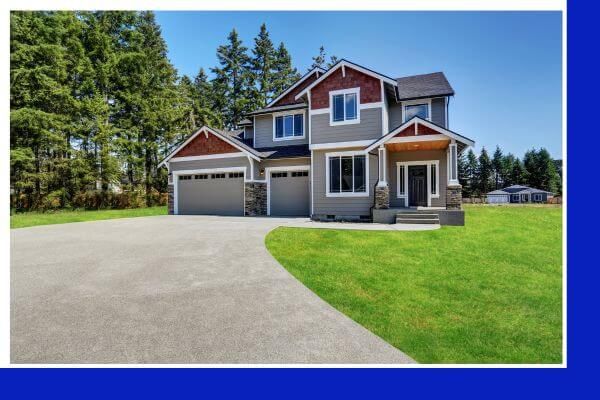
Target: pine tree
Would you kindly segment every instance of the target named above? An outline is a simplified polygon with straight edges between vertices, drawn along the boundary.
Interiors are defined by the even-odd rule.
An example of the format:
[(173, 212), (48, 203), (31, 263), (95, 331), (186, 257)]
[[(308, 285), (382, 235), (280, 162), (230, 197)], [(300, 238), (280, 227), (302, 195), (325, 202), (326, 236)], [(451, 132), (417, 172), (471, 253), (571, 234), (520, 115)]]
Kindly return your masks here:
[(478, 187), (480, 195), (484, 195), (490, 191), (493, 183), (492, 176), (493, 178), (493, 166), (488, 154), (485, 148), (482, 148), (478, 161), (479, 161), (478, 178)]
[(339, 61), (335, 55), (331, 56), (327, 62), (327, 55), (323, 45), (321, 45), (319, 49), (319, 55), (312, 57), (313, 62), (309, 70), (311, 70), (317, 67), (324, 69), (328, 69)]
[(228, 36), (228, 44), (219, 46), (217, 50), (217, 57), (219, 61), (220, 67), (213, 68), (212, 71), (215, 75), (216, 87), (221, 93), (216, 94), (224, 96), (226, 103), (223, 111), (224, 115), (224, 123), (227, 128), (234, 128), (238, 122), (242, 120), (245, 113), (251, 110), (253, 102), (249, 95), (251, 84), (250, 63), (250, 59), (247, 54), (247, 49), (242, 43), (238, 36), (237, 32), (234, 28)]
[(206, 125), (217, 128), (221, 128), (222, 124), (221, 115), (214, 111), (215, 99), (211, 82), (208, 81), (208, 77), (203, 68), (200, 69), (194, 80), (195, 99), (197, 118), (198, 116), (199, 126)]
[(503, 166), (504, 166), (503, 161), (503, 155), (501, 149), (497, 145), (492, 158), (494, 189), (500, 189), (502, 182), (502, 176), (504, 175)]
[(547, 150), (542, 147), (538, 152), (534, 149), (526, 151), (523, 164), (525, 168), (526, 173), (525, 175), (528, 186), (543, 190), (549, 191), (553, 193), (557, 191), (557, 185), (559, 178), (555, 166), (554, 161)]
[(522, 162), (519, 158), (516, 158), (512, 166), (512, 169), (510, 173), (510, 179), (513, 185), (526, 184), (525, 180), (526, 172), (524, 166)]
[(508, 187), (516, 183), (512, 181), (511, 175), (513, 168), (514, 164), (516, 160), (513, 154), (509, 153), (502, 158), (502, 176), (501, 174), (502, 187)]
[(463, 192), (465, 193), (465, 196), (471, 196), (475, 195), (478, 191), (478, 179), (479, 163), (477, 157), (471, 148), (468, 150), (465, 168), (466, 184), (463, 188)]
[(273, 79), (272, 87), (273, 97), (276, 97), (284, 91), (300, 78), (298, 71), (292, 65), (292, 60), (290, 55), (283, 42), (281, 42), (276, 52), (273, 73), (274, 81)]
[(257, 92), (255, 98), (256, 103), (252, 107), (260, 108), (264, 107), (272, 97), (273, 93), (274, 70), (276, 58), (276, 52), (266, 27), (266, 24), (263, 23), (260, 28), (260, 32), (254, 40), (255, 44), (252, 51), (253, 57), (251, 61), (253, 82), (257, 87)]

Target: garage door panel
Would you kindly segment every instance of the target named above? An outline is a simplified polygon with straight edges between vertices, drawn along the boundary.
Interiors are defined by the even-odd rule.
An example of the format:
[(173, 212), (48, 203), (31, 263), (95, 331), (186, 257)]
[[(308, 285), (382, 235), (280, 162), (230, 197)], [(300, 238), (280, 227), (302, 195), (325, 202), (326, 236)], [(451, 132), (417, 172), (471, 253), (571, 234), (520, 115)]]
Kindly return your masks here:
[(308, 216), (310, 211), (309, 185), (310, 185), (308, 171), (286, 171), (282, 172), (272, 172), (270, 179), (270, 215), (277, 216)]
[(178, 214), (232, 215), (239, 216), (244, 215), (243, 199), (244, 193), (243, 174), (222, 173), (224, 174), (210, 174), (190, 175), (191, 179), (178, 179)]

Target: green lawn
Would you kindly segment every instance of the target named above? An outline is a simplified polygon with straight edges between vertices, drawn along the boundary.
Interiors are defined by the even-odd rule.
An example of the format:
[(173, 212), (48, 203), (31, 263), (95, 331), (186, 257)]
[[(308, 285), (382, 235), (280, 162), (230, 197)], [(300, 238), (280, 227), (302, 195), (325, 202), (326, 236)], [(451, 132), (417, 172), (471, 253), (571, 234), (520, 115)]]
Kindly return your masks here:
[(73, 222), (77, 222), (123, 218), (163, 215), (167, 214), (167, 206), (160, 206), (154, 207), (130, 209), (111, 210), (75, 211), (35, 212), (18, 213), (11, 215), (10, 220), (11, 228), (18, 228), (29, 227), (39, 225), (60, 224)]
[(421, 363), (560, 363), (562, 359), (562, 209), (551, 207), (505, 207), (466, 206), (466, 227), (443, 227), (439, 230), (415, 232), (331, 230), (327, 229), (279, 228), (267, 235), (266, 245), (275, 258), (299, 280), (330, 304)]

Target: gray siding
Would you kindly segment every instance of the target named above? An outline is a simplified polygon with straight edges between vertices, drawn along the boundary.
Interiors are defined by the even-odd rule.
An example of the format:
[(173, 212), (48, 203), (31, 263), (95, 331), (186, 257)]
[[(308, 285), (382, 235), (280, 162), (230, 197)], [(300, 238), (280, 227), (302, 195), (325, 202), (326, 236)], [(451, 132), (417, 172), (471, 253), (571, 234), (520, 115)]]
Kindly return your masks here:
[(255, 117), (255, 124), (254, 128), (255, 132), (255, 141), (254, 143), (256, 148), (281, 146), (285, 146), (303, 144), (308, 144), (308, 130), (307, 126), (308, 120), (307, 112), (305, 112), (304, 125), (304, 129), (305, 137), (302, 139), (297, 139), (277, 141), (273, 141), (273, 114), (261, 115)]
[(445, 98), (433, 98), (431, 104), (432, 118), (432, 122), (441, 126), (446, 127), (446, 115)]
[(241, 157), (217, 159), (201, 160), (191, 161), (169, 162), (169, 172), (184, 170), (207, 169), (219, 168), (240, 167), (246, 167), (246, 174), (248, 177), (249, 169), (248, 170), (249, 163), (246, 155)]
[(388, 180), (388, 184), (390, 188), (390, 207), (405, 207), (404, 200), (397, 197), (397, 162), (406, 161), (435, 160), (439, 160), (439, 198), (431, 198), (431, 207), (446, 207), (447, 167), (446, 150), (431, 150), (429, 151), (415, 151), (393, 152), (388, 152), (388, 168), (387, 172)]
[(366, 109), (360, 111), (360, 123), (356, 124), (334, 126), (330, 126), (330, 118), (329, 113), (312, 115), (311, 120), (311, 143), (315, 144), (341, 142), (374, 139), (382, 137), (382, 109), (379, 107)]
[(342, 150), (329, 150), (327, 151), (313, 151), (313, 188), (314, 192), (313, 201), (313, 215), (320, 215), (355, 216), (370, 216), (371, 208), (374, 204), (374, 187), (377, 183), (378, 177), (378, 157), (374, 155), (369, 154), (369, 196), (363, 197), (326, 197), (326, 153), (331, 152), (344, 151)]
[(402, 103), (395, 103), (395, 100), (391, 100), (394, 102), (389, 103), (388, 112), (388, 123), (389, 121), (388, 132), (399, 126), (403, 123), (402, 116)]
[(310, 166), (310, 158), (308, 157), (306, 158), (278, 159), (274, 160), (264, 160), (260, 162), (254, 162), (254, 176), (255, 180), (266, 180), (266, 175), (260, 176), (260, 170), (264, 170), (267, 168), (277, 167), (294, 166), (305, 165)]

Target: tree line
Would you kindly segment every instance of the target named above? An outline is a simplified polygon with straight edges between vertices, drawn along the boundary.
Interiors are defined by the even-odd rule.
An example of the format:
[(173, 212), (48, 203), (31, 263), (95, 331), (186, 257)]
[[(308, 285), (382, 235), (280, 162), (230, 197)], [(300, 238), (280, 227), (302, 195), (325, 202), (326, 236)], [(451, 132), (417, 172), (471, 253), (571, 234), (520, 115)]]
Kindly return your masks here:
[(516, 184), (523, 185), (552, 192), (556, 194), (562, 194), (562, 160), (553, 160), (548, 151), (543, 148), (538, 150), (532, 149), (526, 152), (522, 160), (510, 153), (504, 154), (498, 145), (491, 158), (484, 146), (478, 157), (471, 148), (467, 153), (462, 153), (458, 160), (459, 181), (462, 186), (463, 197), (480, 196), (492, 191)]
[[(22, 12), (11, 12), (10, 119), (10, 172), (12, 206), (18, 209), (40, 209), (76, 206), (87, 205), (85, 195), (94, 196), (93, 207), (115, 206), (108, 199), (115, 190), (136, 195), (138, 206), (153, 205), (160, 201), (158, 194), (166, 192), (166, 170), (157, 168), (160, 161), (174, 145), (204, 124), (233, 130), (247, 112), (264, 106), (300, 76), (284, 43), (274, 46), (265, 23), (261, 27), (250, 50), (245, 46), (234, 29), (216, 50), (218, 65), (210, 69), (211, 79), (202, 67), (194, 78), (179, 75), (167, 56), (167, 46), (152, 12), (115, 11), (98, 11)], [(314, 63), (326, 64), (325, 53), (322, 47)]]

